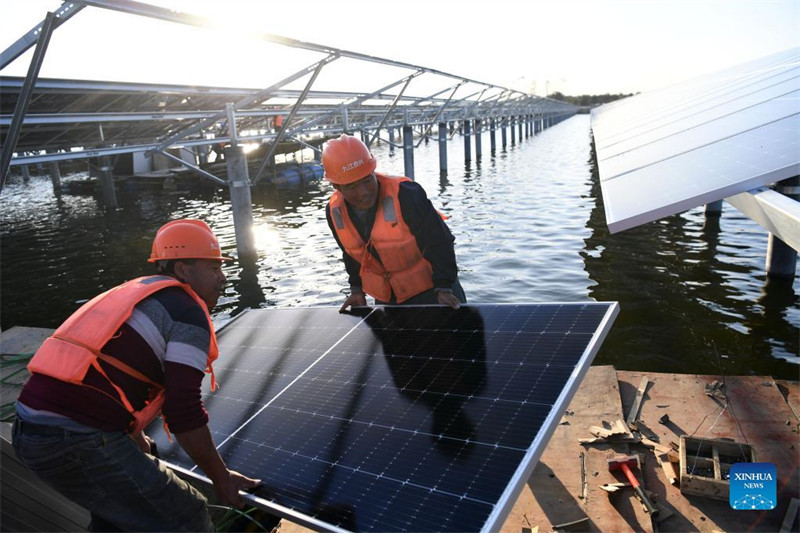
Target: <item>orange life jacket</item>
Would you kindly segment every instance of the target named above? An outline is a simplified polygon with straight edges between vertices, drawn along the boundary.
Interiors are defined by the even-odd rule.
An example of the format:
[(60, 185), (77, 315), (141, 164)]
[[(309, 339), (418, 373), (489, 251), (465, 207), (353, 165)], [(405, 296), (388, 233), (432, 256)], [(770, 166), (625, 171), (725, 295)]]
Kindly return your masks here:
[[(149, 296), (166, 287), (178, 286), (185, 290), (203, 309), (207, 317), (210, 333), (210, 345), (206, 365), (206, 372), (212, 375), (212, 391), (216, 388), (212, 364), (218, 358), (218, 347), (213, 324), (206, 305), (189, 285), (168, 276), (157, 275), (137, 278), (104, 292), (83, 305), (64, 322), (42, 345), (28, 364), (28, 371), (46, 375), (70, 383), (83, 385), (90, 366), (104, 376), (119, 395), (119, 402), (134, 418), (128, 430), (133, 435), (141, 431), (160, 414), (165, 398), (164, 387), (119, 360), (100, 351), (131, 315), (135, 306)], [(150, 385), (149, 398), (142, 410), (136, 411), (121, 388), (112, 381), (99, 363), (100, 359), (122, 371)]]
[[(380, 189), (374, 224), (371, 230), (369, 243), (365, 243), (350, 219), (343, 195), (337, 191), (332, 195), (330, 202), (330, 210), (336, 233), (346, 252), (360, 263), (360, 275), (364, 292), (381, 301), (390, 301), (393, 292), (398, 304), (420, 293), (433, 288), (432, 266), (423, 256), (412, 233), (403, 218), (398, 198), (399, 186), (402, 181), (411, 181), (405, 177), (391, 177), (380, 173), (376, 174)], [(379, 256), (379, 261), (369, 250), (371, 245)]]

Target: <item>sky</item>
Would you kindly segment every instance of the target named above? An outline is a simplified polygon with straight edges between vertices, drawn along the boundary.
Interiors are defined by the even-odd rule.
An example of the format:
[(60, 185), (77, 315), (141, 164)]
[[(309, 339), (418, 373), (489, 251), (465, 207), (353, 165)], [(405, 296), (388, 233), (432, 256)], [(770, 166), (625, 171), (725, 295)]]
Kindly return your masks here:
[[(244, 38), (249, 31), (259, 31), (417, 65), (538, 95), (559, 91), (567, 95), (645, 92), (800, 45), (800, 0), (634, 0), (405, 0), (398, 2), (339, 0), (258, 1), (254, 0), (147, 0), (152, 4), (209, 17), (223, 29), (202, 30), (89, 7), (54, 32), (40, 77), (248, 87), (266, 87), (278, 79), (318, 60), (320, 56)], [(0, 0), (0, 47), (5, 48), (62, 3), (54, 0)], [(360, 77), (381, 77), (380, 66), (356, 69), (341, 68), (334, 76), (358, 90)], [(2, 75), (25, 76), (33, 52), (28, 52), (2, 71)]]

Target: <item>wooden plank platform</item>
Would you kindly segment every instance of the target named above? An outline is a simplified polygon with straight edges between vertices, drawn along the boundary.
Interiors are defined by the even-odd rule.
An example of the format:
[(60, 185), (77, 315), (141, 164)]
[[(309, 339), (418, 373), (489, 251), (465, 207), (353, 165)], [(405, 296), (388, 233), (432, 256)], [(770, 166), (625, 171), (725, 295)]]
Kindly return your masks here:
[(501, 529), (502, 533), (518, 533), (524, 528), (538, 528), (541, 532), (554, 530), (559, 525), (586, 520), (571, 529), (582, 531), (620, 531), (631, 530), (651, 532), (650, 519), (633, 498), (633, 491), (627, 488), (610, 495), (599, 487), (604, 484), (625, 481), (623, 477), (608, 471), (607, 460), (618, 453), (629, 454), (629, 443), (607, 443), (584, 446), (578, 442), (578, 438), (591, 438), (588, 427), (625, 419), (620, 402), (616, 375), (613, 366), (598, 366), (590, 368), (543, 454), (528, 483)]
[(0, 532), (37, 532), (58, 531), (81, 532), (89, 531), (90, 515), (88, 511), (72, 502), (41, 481), (16, 459), (11, 444), (11, 423), (0, 423), (0, 451), (2, 455), (2, 476), (0, 476), (0, 493), (2, 497), (2, 512), (0, 516)]
[(0, 333), (0, 353), (5, 354), (31, 354), (36, 351), (46, 338), (50, 336), (54, 331), (54, 329), (18, 326), (15, 326)]
[[(645, 468), (647, 487), (656, 493), (656, 500), (664, 502), (675, 511), (675, 515), (662, 523), (662, 529), (672, 531), (778, 531), (792, 498), (797, 498), (800, 487), (800, 437), (797, 418), (775, 381), (768, 377), (750, 376), (717, 376), (683, 375), (617, 371), (623, 411), (632, 403), (639, 380), (646, 375), (652, 382), (643, 402), (640, 418), (657, 436), (661, 443), (677, 442), (681, 434), (710, 439), (728, 439), (749, 444), (756, 450), (757, 461), (776, 464), (778, 480), (778, 503), (776, 509), (769, 511), (733, 511), (728, 502), (681, 494), (679, 487), (670, 485), (662, 470), (654, 468)], [(798, 382), (781, 381), (789, 399), (795, 403), (800, 392)], [(715, 381), (723, 381), (724, 398), (712, 397), (706, 394), (706, 387)], [(658, 419), (667, 414), (670, 420), (663, 424)]]
[(16, 326), (0, 333), (0, 379), (3, 383), (0, 387), (0, 420), (5, 420), (13, 415), (13, 405), (28, 374), (26, 367), (29, 356), (33, 354), (44, 341), (48, 337), (53, 333), (53, 329)]

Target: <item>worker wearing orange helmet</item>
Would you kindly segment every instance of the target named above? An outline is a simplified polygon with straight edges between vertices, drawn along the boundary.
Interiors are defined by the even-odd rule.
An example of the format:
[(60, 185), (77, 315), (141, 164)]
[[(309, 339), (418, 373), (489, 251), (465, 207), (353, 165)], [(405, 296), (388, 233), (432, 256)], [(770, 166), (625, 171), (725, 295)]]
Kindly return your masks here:
[(392, 177), (376, 171), (377, 162), (363, 141), (348, 135), (342, 135), (337, 139), (328, 141), (322, 155), (325, 178), (332, 183), (335, 190), (326, 208), (326, 219), (342, 252), (351, 290), (340, 310), (344, 312), (349, 306), (366, 306), (366, 295), (372, 296), (379, 305), (409, 305), (442, 304), (456, 309), (467, 300), (458, 279), (453, 236), (442, 217), (433, 206), (421, 186), (405, 177)]
[(183, 449), (212, 481), (217, 497), (223, 505), (244, 506), (239, 491), (257, 487), (260, 482), (228, 469), (217, 451), (207, 424), (208, 415), (201, 401), (200, 386), (206, 372), (210, 373), (214, 389), (213, 363), (219, 353), (209, 310), (217, 304), (226, 280), (220, 266), (224, 258), (217, 239), (209, 226), (200, 220), (182, 219), (165, 224), (156, 233), (149, 261), (156, 263), (158, 274), (130, 280), (90, 300), (65, 321), (34, 355), (28, 367), (31, 374), (19, 397), (12, 444), (19, 459), (50, 485), (92, 513), (94, 530), (104, 526), (126, 531), (215, 531), (205, 497), (151, 455), (151, 442), (142, 430), (161, 413)]

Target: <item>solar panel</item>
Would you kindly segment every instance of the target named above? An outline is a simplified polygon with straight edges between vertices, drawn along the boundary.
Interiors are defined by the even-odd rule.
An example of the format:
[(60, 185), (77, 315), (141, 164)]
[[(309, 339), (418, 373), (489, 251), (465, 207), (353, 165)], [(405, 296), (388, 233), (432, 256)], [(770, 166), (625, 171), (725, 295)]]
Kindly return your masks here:
[[(312, 528), (333, 531), (490, 531), (498, 528), (514, 503), (618, 312), (618, 303), (589, 303), (576, 304), (470, 305), (457, 310), (435, 306), (357, 308), (350, 314), (341, 314), (333, 307), (249, 310), (224, 327), (219, 334), (221, 357), (214, 366), (220, 389), (203, 392), (211, 432), (229, 468), (263, 480), (265, 485), (247, 499), (254, 505)], [(208, 482), (176, 444), (168, 442), (158, 422), (147, 430), (155, 438), (163, 459), (180, 470)]]
[(592, 118), (601, 186), (609, 230), (616, 232), (797, 175), (800, 169), (800, 49), (793, 49), (661, 90), (643, 94), (597, 109)]

